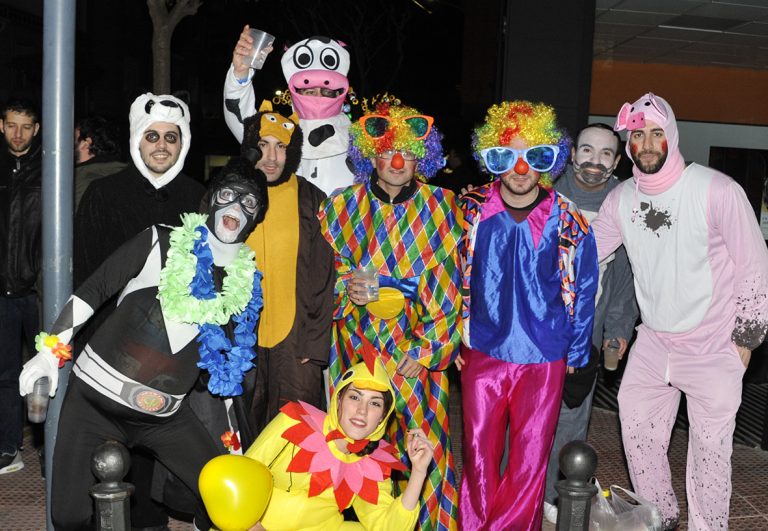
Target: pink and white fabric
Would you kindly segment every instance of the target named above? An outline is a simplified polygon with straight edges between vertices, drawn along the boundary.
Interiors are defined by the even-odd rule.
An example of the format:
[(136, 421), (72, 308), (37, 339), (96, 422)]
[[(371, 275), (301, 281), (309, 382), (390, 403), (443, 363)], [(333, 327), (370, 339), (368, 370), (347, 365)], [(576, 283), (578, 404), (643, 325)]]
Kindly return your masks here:
[[(648, 121), (656, 123), (664, 130), (667, 144), (667, 159), (659, 172), (652, 174), (643, 173), (637, 166), (633, 166), (633, 175), (640, 190), (648, 194), (657, 194), (669, 189), (680, 175), (685, 166), (684, 159), (679, 149), (679, 137), (674, 112), (665, 100), (649, 92), (632, 104), (626, 102), (620, 110), (613, 130), (618, 131), (627, 130), (632, 131), (646, 127)], [(630, 143), (627, 141), (625, 150), (631, 161)]]
[[(643, 188), (644, 175), (635, 168), (635, 179), (640, 179), (639, 191), (631, 180), (624, 182), (609, 194), (593, 224), (600, 259), (610, 255), (619, 245), (624, 244), (634, 273), (636, 294), (642, 318), (619, 392), (619, 407), (624, 445), (633, 486), (640, 494), (658, 505), (668, 525), (674, 522), (679, 513), (666, 454), (681, 392), (686, 393), (690, 423), (687, 480), (689, 530), (727, 529), (730, 492), (730, 460), (735, 417), (740, 404), (741, 380), (745, 370), (737, 347), (753, 350), (764, 340), (768, 325), (768, 252), (752, 208), (741, 186), (726, 175), (696, 163), (671, 174), (669, 158), (660, 173), (667, 171), (672, 183), (667, 186)], [(667, 135), (670, 155), (677, 152), (677, 129), (671, 109), (663, 99), (648, 94), (619, 113), (617, 127), (635, 128), (646, 119), (660, 124)]]

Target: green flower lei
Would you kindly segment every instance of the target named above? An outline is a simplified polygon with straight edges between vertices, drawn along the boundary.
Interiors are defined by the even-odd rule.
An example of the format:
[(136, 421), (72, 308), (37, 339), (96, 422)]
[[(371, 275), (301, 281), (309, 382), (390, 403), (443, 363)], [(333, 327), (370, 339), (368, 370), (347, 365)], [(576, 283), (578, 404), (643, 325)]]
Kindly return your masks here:
[(190, 285), (196, 273), (197, 258), (192, 252), (195, 241), (202, 237), (196, 227), (205, 226), (207, 215), (192, 213), (182, 215), (182, 225), (172, 230), (170, 237), (170, 244), (165, 267), (161, 270), (157, 297), (160, 301), (162, 310), (165, 317), (174, 321), (192, 324), (202, 324), (207, 323), (225, 325), (231, 317), (243, 311), (251, 299), (256, 266), (253, 251), (244, 244), (239, 251), (237, 258), (230, 264), (224, 268), (226, 275), (223, 280), (222, 290), (212, 299), (205, 300), (196, 298), (191, 294)]

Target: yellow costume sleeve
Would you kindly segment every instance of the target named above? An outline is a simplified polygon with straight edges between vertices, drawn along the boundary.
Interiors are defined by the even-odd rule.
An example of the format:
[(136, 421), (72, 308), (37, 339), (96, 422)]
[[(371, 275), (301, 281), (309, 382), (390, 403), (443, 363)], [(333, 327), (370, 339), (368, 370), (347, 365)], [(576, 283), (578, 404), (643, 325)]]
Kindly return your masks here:
[(280, 412), (264, 429), (245, 455), (261, 462), (270, 468), (273, 476), (274, 486), (270, 501), (261, 521), (262, 526), (268, 531), (293, 530), (300, 529), (306, 531), (321, 531), (338, 529), (343, 523), (343, 517), (336, 506), (332, 491), (329, 489), (312, 498), (308, 498), (310, 475), (305, 473), (288, 473), (286, 470), (297, 449), (293, 444), (282, 438), (283, 431), (295, 424), (295, 420)]
[(404, 508), (400, 497), (392, 498), (392, 484), (390, 480), (379, 482), (379, 495), (377, 504), (373, 505), (355, 496), (352, 505), (359, 520), (365, 530), (370, 531), (412, 531), (417, 524), (420, 504), (410, 511)]

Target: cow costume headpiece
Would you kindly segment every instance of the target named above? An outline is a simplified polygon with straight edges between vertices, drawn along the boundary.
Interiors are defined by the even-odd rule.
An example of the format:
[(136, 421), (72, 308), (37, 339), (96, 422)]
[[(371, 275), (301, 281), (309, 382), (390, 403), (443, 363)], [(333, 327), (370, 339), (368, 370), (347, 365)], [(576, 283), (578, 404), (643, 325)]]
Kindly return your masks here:
[[(157, 189), (161, 188), (171, 182), (181, 171), (191, 144), (190, 119), (190, 113), (188, 107), (182, 100), (170, 95), (155, 95), (151, 93), (145, 93), (137, 98), (131, 105), (129, 116), (130, 128), (130, 153), (137, 170)], [(154, 176), (142, 159), (139, 149), (140, 143), (143, 135), (150, 125), (158, 122), (163, 122), (178, 125), (180, 132), (181, 149), (178, 159), (175, 164), (159, 177)]]
[[(324, 119), (340, 114), (349, 86), (347, 76), (350, 65), (350, 55), (341, 43), (324, 36), (314, 36), (298, 42), (287, 49), (281, 59), (282, 70), (289, 87), (294, 108), (302, 120)], [(334, 96), (306, 96), (299, 94), (298, 89), (319, 88)]]

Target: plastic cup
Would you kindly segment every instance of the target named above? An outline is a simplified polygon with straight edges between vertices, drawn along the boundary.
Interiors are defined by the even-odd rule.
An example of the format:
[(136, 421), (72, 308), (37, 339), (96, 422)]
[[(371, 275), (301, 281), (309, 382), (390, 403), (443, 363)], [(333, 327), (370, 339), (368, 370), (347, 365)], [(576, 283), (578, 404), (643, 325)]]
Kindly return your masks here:
[(27, 395), (27, 412), (28, 420), (33, 423), (41, 423), (45, 421), (47, 414), (49, 399), (49, 392), (50, 386), (48, 377), (41, 377), (34, 384), (32, 392)]
[(270, 34), (258, 29), (251, 28), (249, 31), (250, 35), (253, 40), (253, 53), (250, 59), (250, 64), (251, 68), (258, 69), (262, 68), (269, 52), (266, 50), (274, 43), (275, 37)]
[(354, 278), (363, 280), (366, 287), (368, 298), (367, 302), (372, 302), (378, 300), (379, 296), (379, 287), (378, 272), (374, 265), (369, 264), (368, 266), (356, 268), (353, 274)]
[(619, 356), (620, 344), (618, 340), (614, 338), (609, 341), (607, 345), (604, 349), (604, 368), (609, 371), (613, 371), (617, 369), (619, 360)]

